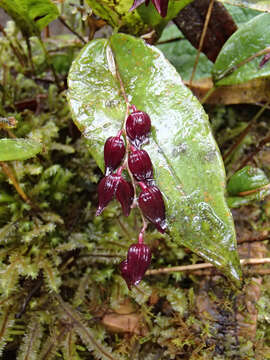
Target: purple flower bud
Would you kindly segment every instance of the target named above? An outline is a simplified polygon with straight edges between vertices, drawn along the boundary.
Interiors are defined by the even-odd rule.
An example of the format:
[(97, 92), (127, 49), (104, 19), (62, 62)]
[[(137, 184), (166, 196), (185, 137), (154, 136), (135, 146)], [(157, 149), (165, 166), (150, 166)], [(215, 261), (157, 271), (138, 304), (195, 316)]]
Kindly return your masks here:
[(145, 150), (138, 150), (134, 148), (132, 148), (132, 150), (130, 154), (129, 153), (128, 162), (129, 168), (136, 179), (136, 180), (141, 181), (148, 181), (153, 182), (153, 170), (151, 160), (148, 154)]
[(114, 197), (115, 195), (121, 204), (124, 215), (128, 216), (130, 212), (131, 205), (133, 201), (134, 192), (131, 184), (122, 178), (121, 174), (112, 174), (103, 178), (100, 182), (98, 186), (98, 190), (99, 204), (98, 208), (96, 212), (96, 216), (100, 215), (104, 209)]
[(259, 68), (262, 68), (268, 61), (269, 63), (270, 57), (270, 53), (269, 53), (265, 55), (262, 59), (259, 65)]
[[(152, 2), (154, 5), (156, 9), (162, 17), (166, 17), (168, 8), (168, 4), (169, 0), (152, 0)], [(147, 7), (150, 1), (151, 0), (134, 0), (134, 2), (132, 6), (129, 11), (131, 11), (135, 9), (143, 3), (145, 2), (145, 4)]]
[(163, 17), (166, 17), (168, 8), (168, 4), (169, 0), (152, 0), (152, 2), (154, 5), (159, 14)]
[(128, 116), (126, 123), (126, 131), (131, 143), (135, 145), (133, 146), (139, 147), (147, 141), (147, 138), (151, 128), (151, 122), (150, 118), (148, 114), (142, 111), (138, 111), (136, 110)]
[(165, 215), (165, 208), (164, 201), (162, 195), (160, 191), (156, 186), (152, 186), (148, 187), (143, 183), (139, 183), (142, 189), (138, 200), (139, 206), (143, 214), (149, 221), (155, 225), (158, 230), (162, 233), (164, 233), (167, 227)]
[(105, 170), (105, 174), (106, 176), (112, 173), (120, 164), (125, 154), (125, 145), (123, 139), (119, 136), (115, 136), (117, 137), (109, 137), (106, 141), (104, 147), (104, 152)]
[(131, 210), (131, 206), (133, 202), (134, 196), (134, 191), (133, 187), (131, 183), (126, 181), (122, 178), (121, 177), (121, 181), (119, 183), (116, 193), (116, 197), (117, 199), (120, 203), (122, 207), (123, 214), (126, 216), (129, 216)]
[(142, 243), (142, 244), (137, 243), (130, 246), (128, 251), (127, 260), (124, 260), (120, 265), (120, 270), (122, 276), (126, 282), (129, 289), (130, 289), (132, 285), (137, 285), (142, 279), (145, 273), (151, 262), (151, 252), (150, 248), (146, 245)]

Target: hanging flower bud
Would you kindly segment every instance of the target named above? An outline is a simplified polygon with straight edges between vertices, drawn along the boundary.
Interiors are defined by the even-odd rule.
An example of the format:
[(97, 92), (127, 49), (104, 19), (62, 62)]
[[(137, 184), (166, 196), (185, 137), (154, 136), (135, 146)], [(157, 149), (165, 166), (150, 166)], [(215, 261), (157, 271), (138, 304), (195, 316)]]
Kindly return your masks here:
[(270, 54), (269, 53), (265, 55), (262, 59), (259, 65), (259, 68), (262, 68), (268, 61), (269, 63), (270, 58)]
[(99, 204), (98, 208), (96, 212), (96, 216), (100, 215), (104, 209), (115, 196), (121, 204), (124, 215), (128, 216), (129, 215), (134, 194), (133, 188), (131, 184), (122, 178), (121, 173), (121, 168), (119, 172), (120, 173), (108, 175), (101, 180), (98, 186), (98, 190)]
[(150, 248), (146, 245), (137, 243), (130, 246), (128, 251), (127, 260), (124, 260), (120, 265), (120, 270), (122, 276), (126, 282), (129, 289), (130, 289), (132, 285), (137, 285), (142, 279), (145, 273), (151, 262), (151, 252)]
[(145, 184), (140, 182), (139, 184), (142, 188), (142, 192), (141, 192), (138, 200), (139, 206), (143, 214), (149, 221), (155, 225), (158, 230), (162, 233), (164, 233), (167, 227), (165, 216), (165, 207), (162, 195), (159, 189), (155, 186), (151, 186), (147, 187)]
[[(162, 17), (166, 17), (168, 8), (168, 4), (169, 0), (152, 0), (152, 2), (154, 5), (156, 9)], [(151, 0), (134, 0), (134, 2), (132, 6), (129, 11), (131, 11), (135, 9), (143, 3), (145, 3), (145, 4), (147, 7), (150, 1)]]
[(153, 170), (151, 160), (148, 154), (145, 150), (138, 150), (132, 147), (128, 159), (128, 165), (130, 170), (136, 179), (136, 180), (145, 182), (146, 181), (153, 182)]
[(149, 116), (146, 112), (136, 110), (129, 115), (126, 122), (126, 131), (131, 143), (138, 148), (147, 141), (147, 138), (151, 128), (151, 121)]
[(120, 203), (122, 207), (123, 214), (126, 216), (129, 216), (131, 210), (131, 206), (133, 202), (134, 196), (134, 190), (132, 184), (129, 182), (128, 182), (121, 178), (121, 180), (119, 183), (116, 193), (116, 197), (117, 199)]
[(106, 176), (111, 174), (120, 164), (125, 154), (125, 145), (123, 140), (120, 136), (110, 137), (106, 140), (104, 147), (104, 152), (105, 170), (105, 174)]

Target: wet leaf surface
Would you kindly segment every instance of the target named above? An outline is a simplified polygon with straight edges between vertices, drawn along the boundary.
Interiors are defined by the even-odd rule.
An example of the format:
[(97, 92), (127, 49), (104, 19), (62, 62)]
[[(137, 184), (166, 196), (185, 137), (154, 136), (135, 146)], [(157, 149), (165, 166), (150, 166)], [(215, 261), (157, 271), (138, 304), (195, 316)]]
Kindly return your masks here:
[(229, 194), (233, 196), (246, 191), (257, 189), (269, 184), (269, 181), (263, 170), (249, 166), (246, 166), (232, 175), (228, 182), (227, 186), (227, 190)]
[(237, 6), (244, 8), (256, 10), (261, 11), (265, 11), (270, 12), (270, 5), (269, 1), (247, 0), (218, 0), (221, 2), (225, 4), (227, 4)]
[(152, 123), (152, 132), (149, 144), (143, 147), (149, 154), (152, 160), (156, 182), (164, 196), (170, 233), (175, 242), (185, 246), (223, 270), (225, 274), (238, 283), (241, 275), (238, 256), (236, 251), (234, 225), (224, 197), (225, 178), (223, 164), (216, 144), (212, 136), (207, 116), (202, 107), (190, 91), (183, 84), (176, 70), (155, 47), (147, 46), (143, 41), (124, 34), (116, 34), (110, 40), (110, 45), (114, 56), (115, 64), (110, 53), (108, 40), (100, 39), (89, 43), (81, 52), (72, 65), (69, 76), (69, 87), (68, 98), (75, 122), (87, 140), (90, 152), (101, 169), (104, 170), (103, 153), (104, 143), (109, 136), (114, 136), (120, 129), (124, 121), (126, 106), (120, 91), (119, 82), (114, 75), (116, 63), (130, 102), (150, 115)]
[(42, 145), (39, 143), (32, 140), (20, 139), (0, 139), (0, 161), (24, 160), (34, 156), (42, 150)]
[(245, 62), (251, 57), (270, 46), (269, 32), (265, 30), (270, 28), (270, 14), (261, 14), (248, 22), (232, 35), (223, 47), (217, 59), (213, 68), (213, 80), (217, 86), (239, 84), (253, 79), (270, 76), (270, 64), (268, 61), (264, 66), (260, 67), (260, 63), (264, 55), (256, 57), (250, 61)]
[(42, 29), (59, 16), (59, 13), (56, 5), (50, 0), (11, 0), (13, 1), (5, 0), (0, 0), (0, 5), (14, 20), (25, 36), (38, 35)]

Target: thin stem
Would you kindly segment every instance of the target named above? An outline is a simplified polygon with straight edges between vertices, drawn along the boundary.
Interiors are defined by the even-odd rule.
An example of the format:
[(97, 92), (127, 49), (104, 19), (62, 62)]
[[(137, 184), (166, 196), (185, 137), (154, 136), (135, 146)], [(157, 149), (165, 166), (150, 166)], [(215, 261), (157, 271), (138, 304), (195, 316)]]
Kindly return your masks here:
[(143, 226), (139, 234), (138, 241), (139, 244), (143, 244), (144, 242), (144, 235), (146, 228), (147, 230), (148, 223), (141, 212), (142, 219), (143, 223)]
[(237, 171), (247, 165), (247, 163), (249, 163), (257, 153), (261, 151), (262, 147), (269, 142), (270, 142), (270, 136), (266, 136), (268, 137), (263, 138), (255, 148), (251, 154), (247, 157), (244, 160), (241, 164), (236, 171)]
[(33, 204), (29, 197), (28, 197), (19, 184), (10, 166), (5, 162), (0, 162), (0, 166), (2, 167), (3, 171), (10, 180), (18, 193), (26, 203), (30, 205), (33, 209), (38, 210), (39, 210), (37, 206)]
[[(137, 206), (136, 184), (136, 182), (130, 169), (129, 170), (128, 161), (128, 155), (130, 150), (130, 146), (131, 146), (127, 138), (126, 131), (126, 125), (127, 119), (129, 115), (130, 107), (133, 111), (137, 111), (137, 109), (135, 105), (130, 105), (121, 76), (120, 75), (118, 67), (116, 62), (114, 58), (115, 69), (115, 73), (120, 85), (121, 92), (126, 104), (126, 111), (124, 123), (122, 128), (124, 136), (125, 136), (126, 140), (126, 152), (125, 159), (123, 163), (122, 167), (127, 169), (128, 173), (130, 177), (131, 181), (134, 191), (134, 199), (131, 208), (133, 208)], [(142, 230), (140, 230), (144, 232), (147, 227), (148, 223), (139, 206), (139, 209), (141, 216), (143, 224)], [(113, 56), (113, 52), (111, 55)]]
[(6, 32), (2, 26), (1, 24), (0, 26), (0, 32), (2, 32), (2, 34), (6, 37), (9, 42), (11, 48), (14, 54), (17, 58), (22, 67), (26, 66), (25, 65), (24, 61), (24, 57), (17, 48), (18, 47), (14, 46), (12, 42), (9, 38)]
[(78, 37), (83, 44), (86, 44), (86, 42), (83, 37), (68, 25), (68, 24), (62, 16), (59, 16), (58, 18), (61, 23), (72, 33), (77, 37)]
[[(196, 264), (179, 266), (167, 268), (153, 269), (155, 270), (148, 270), (145, 275), (153, 275), (169, 273), (187, 271), (194, 271), (203, 269), (212, 268), (215, 266), (209, 263), (199, 263), (201, 264)], [(246, 259), (241, 259), (240, 261), (241, 265), (252, 265), (265, 264), (270, 263), (270, 258), (250, 258)]]
[(257, 237), (244, 238), (237, 240), (237, 244), (247, 243), (254, 242), (259, 242), (264, 241), (269, 239), (270, 235), (268, 233), (265, 235), (260, 235)]
[(216, 81), (219, 81), (226, 77), (226, 76), (231, 75), (231, 74), (242, 66), (246, 64), (256, 58), (263, 55), (270, 53), (270, 47), (268, 47), (264, 49), (259, 51), (256, 53), (245, 59), (244, 60), (228, 69), (218, 77), (217, 77)]
[(173, 38), (166, 40), (157, 42), (156, 45), (160, 45), (169, 43), (176, 42), (181, 40), (185, 40), (185, 38), (183, 37), (175, 37), (177, 38)]
[(202, 106), (214, 92), (216, 89), (216, 88), (213, 84), (213, 87), (209, 89), (201, 101)]
[(51, 70), (53, 74), (55, 81), (55, 82), (57, 86), (59, 91), (61, 91), (62, 90), (59, 79), (54, 68), (53, 64), (52, 64), (50, 55), (47, 50), (45, 45), (40, 36), (39, 39), (42, 48), (45, 55), (45, 60), (47, 63), (47, 64)]
[(30, 41), (28, 37), (25, 37), (26, 42), (27, 46), (28, 53), (29, 57), (29, 60), (31, 68), (33, 75), (35, 74), (35, 69), (33, 61), (32, 52), (31, 45)]
[(242, 142), (258, 119), (262, 114), (265, 110), (268, 105), (268, 103), (266, 103), (255, 115), (251, 120), (249, 124), (240, 135), (237, 140), (233, 145), (227, 152), (224, 156), (223, 159), (224, 163), (227, 159), (236, 149)]
[(209, 6), (207, 12), (204, 24), (203, 29), (201, 36), (197, 53), (195, 61), (193, 68), (192, 74), (190, 80), (190, 84), (192, 84), (196, 71), (199, 60), (200, 55), (204, 42), (209, 22), (211, 15), (214, 2), (214, 0), (210, 0)]
[(239, 196), (245, 196), (250, 195), (259, 191), (268, 189), (270, 188), (270, 184), (269, 184), (265, 185), (265, 186), (254, 189), (251, 190), (238, 193)]

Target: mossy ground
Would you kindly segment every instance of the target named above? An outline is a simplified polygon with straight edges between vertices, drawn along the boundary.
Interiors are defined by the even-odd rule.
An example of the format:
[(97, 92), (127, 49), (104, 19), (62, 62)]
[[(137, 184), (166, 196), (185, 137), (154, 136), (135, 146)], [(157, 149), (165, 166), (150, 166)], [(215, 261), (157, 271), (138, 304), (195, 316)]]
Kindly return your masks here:
[[(2, 360), (11, 359), (126, 359), (270, 359), (270, 338), (269, 315), (270, 285), (267, 268), (261, 266), (253, 267), (245, 271), (243, 288), (237, 292), (217, 270), (149, 276), (130, 292), (119, 274), (118, 264), (123, 259), (130, 244), (134, 242), (140, 226), (138, 213), (124, 220), (116, 203), (111, 204), (100, 218), (95, 217), (97, 201), (97, 184), (102, 175), (90, 155), (83, 139), (72, 121), (65, 96), (65, 81), (70, 64), (79, 47), (75, 36), (49, 38), (46, 42), (62, 86), (60, 90), (56, 86), (38, 42), (32, 39), (35, 76), (32, 72), (25, 44), (19, 45), (17, 29), (10, 23), (7, 29), (9, 40), (5, 37), (0, 39), (1, 65), (0, 91), (1, 137), (29, 137), (43, 143), (43, 152), (31, 160), (7, 163), (30, 202), (23, 200), (4, 171), (0, 170), (0, 301), (1, 307), (0, 330), (0, 350)], [(208, 109), (216, 139), (225, 151), (248, 120), (254, 108), (220, 106)], [(269, 228), (269, 199), (233, 211), (239, 240), (255, 238), (267, 233)], [(166, 236), (162, 236), (152, 229), (145, 238), (153, 253), (152, 267), (156, 268), (194, 263), (200, 260), (184, 248), (179, 248)], [(233, 172), (241, 160), (254, 145), (268, 126), (268, 116), (265, 115), (227, 164), (228, 175)], [(266, 257), (269, 251), (267, 241), (248, 241), (238, 245), (241, 257)], [(269, 173), (270, 159), (266, 148), (256, 158), (257, 166)], [(23, 54), (21, 63), (14, 55), (10, 42)], [(16, 118), (16, 125), (7, 124), (6, 119)]]

